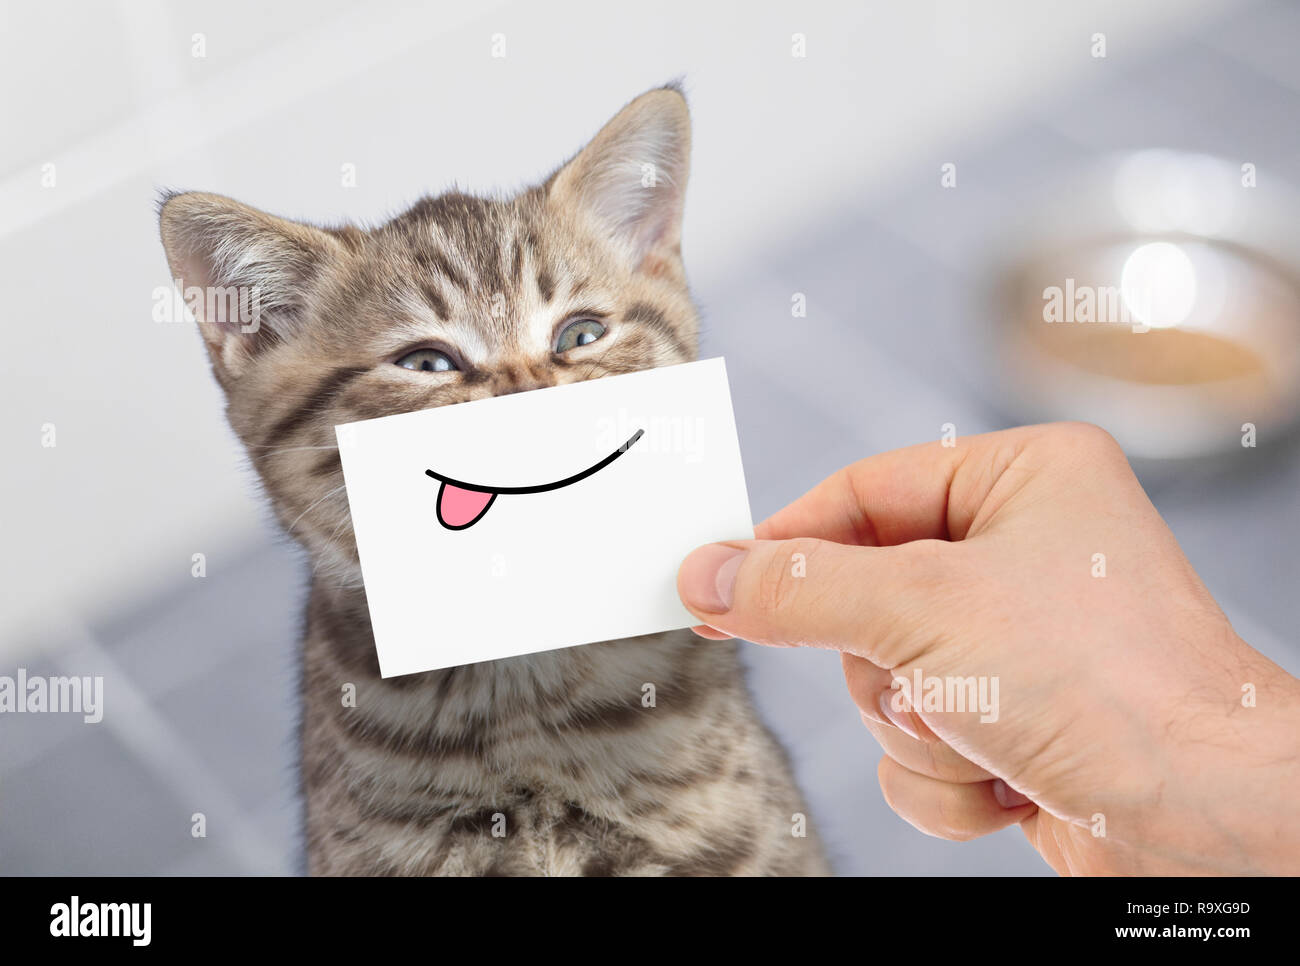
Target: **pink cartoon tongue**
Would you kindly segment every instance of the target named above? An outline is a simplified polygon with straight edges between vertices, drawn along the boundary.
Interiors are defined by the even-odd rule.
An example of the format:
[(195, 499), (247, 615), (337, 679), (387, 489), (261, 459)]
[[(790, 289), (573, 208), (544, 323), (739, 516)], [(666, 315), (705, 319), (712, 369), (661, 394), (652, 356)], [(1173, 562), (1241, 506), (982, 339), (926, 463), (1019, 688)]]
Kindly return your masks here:
[(439, 518), (446, 527), (456, 529), (465, 528), (476, 522), (486, 511), (496, 494), (491, 492), (468, 490), (444, 483), (439, 492), (438, 505)]

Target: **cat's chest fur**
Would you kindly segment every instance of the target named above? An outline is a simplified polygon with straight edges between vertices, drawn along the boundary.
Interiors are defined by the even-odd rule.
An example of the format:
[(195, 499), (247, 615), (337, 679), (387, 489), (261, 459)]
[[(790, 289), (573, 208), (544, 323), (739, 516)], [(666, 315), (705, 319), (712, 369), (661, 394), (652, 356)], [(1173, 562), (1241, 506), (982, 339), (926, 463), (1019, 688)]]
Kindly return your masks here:
[(733, 642), (706, 642), (682, 631), (386, 680), (379, 678), (363, 600), (317, 590), (309, 607), (305, 649), (303, 754), (310, 872), (328, 874), (642, 874), (806, 874), (826, 871), (817, 839), (797, 836), (795, 815), (804, 811), (782, 753), (751, 709)]

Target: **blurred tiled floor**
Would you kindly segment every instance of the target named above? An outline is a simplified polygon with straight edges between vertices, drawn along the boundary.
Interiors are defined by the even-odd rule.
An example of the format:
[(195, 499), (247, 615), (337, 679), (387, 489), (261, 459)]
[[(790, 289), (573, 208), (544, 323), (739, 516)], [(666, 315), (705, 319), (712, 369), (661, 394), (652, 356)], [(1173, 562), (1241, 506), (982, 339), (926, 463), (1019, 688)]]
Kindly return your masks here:
[[(840, 218), (769, 253), (742, 274), (699, 293), (708, 319), (704, 355), (727, 355), (755, 516), (760, 519), (838, 467), (866, 454), (935, 437), (942, 422), (957, 421), (963, 435), (1003, 427), (988, 369), (977, 365), (987, 343), (980, 271), (988, 231), (1016, 205), (1090, 154), (1117, 148), (1171, 146), (1246, 157), (1300, 181), (1300, 7), (1269, 2), (1248, 8), (1126, 71), (1110, 63), (1090, 85), (962, 151), (960, 191), (938, 191), (934, 164), (919, 165), (914, 178), (846, 200)], [(172, 592), (110, 625), (66, 631), (68, 648), (27, 666), (32, 673), (54, 673), (55, 664), (106, 675), (106, 693), (129, 709), (92, 728), (69, 715), (5, 716), (0, 733), (0, 873), (163, 873), (294, 872), (300, 863), (294, 771), (295, 649), (305, 572), (295, 553), (269, 538), (236, 560), (210, 560), (206, 579), (174, 578)], [(835, 654), (750, 648), (751, 680), (766, 715), (787, 743), (840, 873), (1046, 874), (1016, 829), (960, 846), (923, 837), (892, 814), (882, 801), (874, 777), (878, 754), (847, 699)], [(1248, 471), (1208, 467), (1150, 481), (1153, 499), (1242, 635), (1295, 674), (1300, 668), (1293, 597), (1300, 580), (1300, 452), (1261, 452)], [(788, 300), (796, 290), (808, 295), (808, 318), (791, 320)], [(189, 835), (193, 812), (207, 815), (207, 837)]]

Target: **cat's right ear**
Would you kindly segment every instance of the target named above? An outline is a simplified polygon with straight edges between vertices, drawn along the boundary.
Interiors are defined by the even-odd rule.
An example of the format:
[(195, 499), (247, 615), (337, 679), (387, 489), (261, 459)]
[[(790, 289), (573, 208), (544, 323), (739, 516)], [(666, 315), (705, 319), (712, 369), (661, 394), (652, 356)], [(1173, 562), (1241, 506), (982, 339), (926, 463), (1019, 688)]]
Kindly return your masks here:
[(690, 155), (690, 114), (680, 88), (671, 85), (642, 94), (621, 110), (582, 151), (551, 176), (544, 185), (549, 201), (562, 209), (579, 212), (591, 219), (604, 236), (620, 244), (636, 267), (653, 271), (663, 260), (680, 261), (680, 235)]
[(342, 250), (337, 238), (318, 228), (278, 218), (228, 198), (213, 194), (193, 192), (166, 196), (159, 207), (162, 240), (173, 279), (196, 319), (213, 361), (222, 376), (236, 378), (252, 357), (276, 342), (290, 339), (301, 326), (304, 294), (324, 266)]

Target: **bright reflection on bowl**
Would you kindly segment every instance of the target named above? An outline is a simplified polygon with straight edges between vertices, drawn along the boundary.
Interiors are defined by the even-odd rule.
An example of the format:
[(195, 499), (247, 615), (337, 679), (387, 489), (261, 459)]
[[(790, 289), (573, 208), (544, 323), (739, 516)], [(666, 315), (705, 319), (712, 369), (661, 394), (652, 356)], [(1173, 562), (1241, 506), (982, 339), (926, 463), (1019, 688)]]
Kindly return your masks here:
[(1168, 328), (1176, 326), (1188, 318), (1196, 302), (1197, 286), (1196, 273), (1191, 260), (1180, 246), (1167, 242), (1151, 242), (1138, 247), (1127, 258), (1121, 271), (1121, 294), (1130, 316), (1153, 328)]

